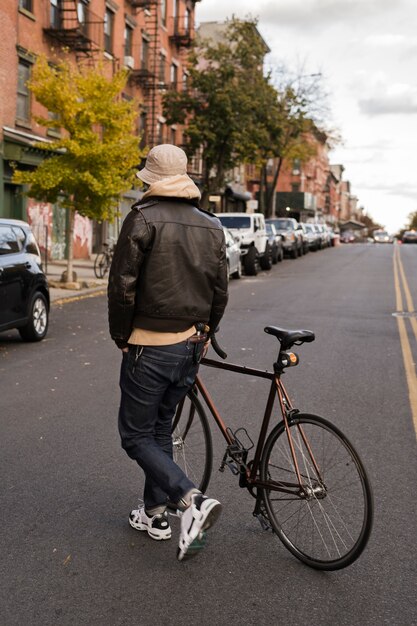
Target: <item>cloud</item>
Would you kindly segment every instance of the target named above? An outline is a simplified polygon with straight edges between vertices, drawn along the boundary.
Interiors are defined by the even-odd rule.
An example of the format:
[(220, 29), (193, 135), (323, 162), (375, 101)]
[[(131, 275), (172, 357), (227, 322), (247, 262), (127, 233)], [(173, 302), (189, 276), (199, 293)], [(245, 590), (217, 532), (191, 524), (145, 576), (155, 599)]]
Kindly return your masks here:
[(381, 33), (379, 34), (374, 34), (366, 36), (364, 40), (364, 44), (376, 47), (396, 47), (408, 43), (409, 39), (403, 35), (390, 33)]
[(371, 181), (356, 181), (354, 186), (365, 190), (383, 192), (391, 196), (410, 198), (416, 201), (417, 199), (417, 185), (408, 181), (404, 181), (400, 182), (396, 181), (395, 182), (377, 181), (369, 182)]
[[(282, 0), (278, 2), (274, 0), (269, 0), (264, 3), (258, 3), (258, 11), (261, 16), (263, 23), (283, 27), (287, 26), (299, 29), (307, 28), (306, 35), (312, 29), (323, 30), (332, 25), (342, 25), (367, 19), (378, 17), (383, 13), (398, 10), (400, 5), (407, 0), (399, 0), (395, 3), (390, 0)], [(253, 10), (253, 4), (248, 4), (248, 10)]]
[(355, 22), (369, 18), (375, 18), (386, 12), (399, 11), (402, 5), (406, 5), (410, 0), (369, 0), (259, 0), (255, 4), (250, 0), (230, 0), (226, 3), (219, 0), (215, 1), (211, 0), (210, 5), (198, 7), (197, 17), (204, 15), (203, 20), (222, 20), (235, 14), (239, 19), (249, 15), (259, 16), (264, 25), (293, 28), (303, 30), (306, 36), (313, 28), (322, 30), (333, 24), (341, 24), (345, 25), (350, 22)]
[(405, 84), (393, 84), (384, 89), (379, 87), (374, 94), (365, 97), (358, 100), (358, 105), (361, 112), (369, 116), (374, 116), (391, 114), (398, 115), (408, 115), (417, 113), (417, 87)]

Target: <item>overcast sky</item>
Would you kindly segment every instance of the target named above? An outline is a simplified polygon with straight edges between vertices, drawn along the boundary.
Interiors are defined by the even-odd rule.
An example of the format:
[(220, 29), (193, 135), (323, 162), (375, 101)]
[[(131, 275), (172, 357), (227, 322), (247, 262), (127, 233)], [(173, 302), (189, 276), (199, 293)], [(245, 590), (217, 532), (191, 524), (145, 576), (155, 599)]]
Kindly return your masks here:
[(222, 21), (233, 15), (240, 18), (250, 15), (259, 18), (259, 30), (272, 51), (266, 58), (266, 64), (273, 67), (283, 63), (293, 71), (302, 64), (306, 73), (322, 72), (325, 87), (330, 92), (331, 124), (339, 128), (345, 143), (330, 154), (331, 162), (345, 165), (344, 178), (351, 181), (352, 190), (368, 214), (394, 232), (405, 224), (410, 213), (417, 211), (417, 0), (256, 0), (203, 0), (197, 4), (197, 21)]

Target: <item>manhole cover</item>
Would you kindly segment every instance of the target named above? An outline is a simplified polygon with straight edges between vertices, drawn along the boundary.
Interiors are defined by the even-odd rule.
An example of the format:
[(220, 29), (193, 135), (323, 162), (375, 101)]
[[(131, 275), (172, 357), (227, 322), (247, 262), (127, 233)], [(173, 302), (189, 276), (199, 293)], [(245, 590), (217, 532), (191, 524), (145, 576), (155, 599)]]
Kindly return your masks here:
[(397, 311), (391, 314), (396, 317), (411, 318), (416, 318), (417, 316), (417, 311), (408, 312), (402, 311)]

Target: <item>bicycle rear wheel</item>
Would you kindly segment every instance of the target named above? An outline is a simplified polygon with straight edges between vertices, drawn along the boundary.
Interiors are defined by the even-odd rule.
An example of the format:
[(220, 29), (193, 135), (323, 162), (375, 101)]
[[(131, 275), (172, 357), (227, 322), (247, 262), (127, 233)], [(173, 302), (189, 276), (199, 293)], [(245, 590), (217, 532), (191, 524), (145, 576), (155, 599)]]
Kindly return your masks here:
[(190, 479), (202, 492), (206, 491), (211, 476), (213, 455), (211, 434), (207, 418), (201, 403), (192, 390), (178, 406), (172, 425), (173, 453), (173, 459), (181, 468)]
[[(343, 568), (354, 562), (364, 550), (371, 532), (373, 516), (373, 501), (371, 487), (363, 465), (351, 444), (337, 428), (322, 418), (307, 414), (298, 414), (289, 420), (291, 436), (303, 487), (303, 493), (286, 493), (266, 488), (263, 493), (265, 505), (272, 527), (286, 547), (300, 560), (311, 567), (323, 570), (334, 570)], [(295, 488), (298, 484), (288, 438), (283, 421), (273, 429), (266, 442), (261, 465), (261, 480), (271, 480), (285, 487), (290, 484)]]
[(106, 271), (107, 273), (108, 266), (108, 262), (106, 253), (102, 252), (103, 253), (98, 253), (95, 259), (94, 264), (94, 272), (96, 277), (100, 279), (104, 278)]

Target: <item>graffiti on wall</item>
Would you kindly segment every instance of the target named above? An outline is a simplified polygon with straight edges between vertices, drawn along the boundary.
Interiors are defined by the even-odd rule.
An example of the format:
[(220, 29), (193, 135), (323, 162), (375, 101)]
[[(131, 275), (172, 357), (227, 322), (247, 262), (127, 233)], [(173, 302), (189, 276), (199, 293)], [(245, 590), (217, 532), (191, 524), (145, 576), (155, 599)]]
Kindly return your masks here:
[(29, 197), (27, 209), (28, 221), (36, 238), (42, 254), (44, 258), (51, 248), (52, 226), (53, 222), (52, 215), (52, 206), (48, 203), (39, 202)]
[[(28, 202), (27, 211), (28, 221), (31, 226), (40, 248), (43, 257), (47, 257), (52, 260), (61, 260), (65, 258), (66, 248), (66, 211), (64, 208), (45, 203), (29, 198)], [(89, 219), (76, 214), (74, 223), (73, 252), (74, 258), (89, 258), (92, 248), (92, 240), (93, 230), (92, 223)]]
[(92, 246), (92, 236), (93, 234), (92, 223), (88, 218), (82, 217), (76, 212), (74, 224), (74, 255), (78, 258), (88, 258), (91, 252)]

